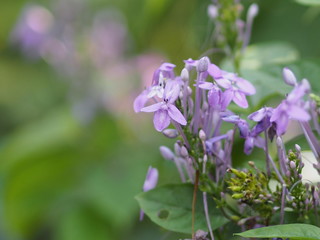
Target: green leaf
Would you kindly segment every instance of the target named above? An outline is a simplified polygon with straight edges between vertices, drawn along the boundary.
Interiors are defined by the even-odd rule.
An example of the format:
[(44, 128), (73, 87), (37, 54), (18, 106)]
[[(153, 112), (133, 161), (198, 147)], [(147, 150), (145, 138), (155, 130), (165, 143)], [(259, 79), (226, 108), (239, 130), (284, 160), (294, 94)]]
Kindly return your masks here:
[(320, 0), (296, 0), (296, 2), (304, 5), (305, 5), (320, 6)]
[[(190, 234), (192, 232), (191, 228), (192, 220), (192, 209), (193, 185), (189, 184), (177, 184), (175, 185), (167, 185), (159, 187), (150, 191), (139, 194), (136, 198), (138, 201), (142, 209), (150, 218), (154, 222), (164, 228), (172, 231)], [(204, 212), (202, 195), (199, 191), (197, 195), (198, 196), (197, 201), (195, 215), (195, 229), (207, 230), (207, 226)], [(215, 229), (223, 225), (229, 221), (222, 216), (220, 212), (216, 207), (213, 201), (208, 197), (209, 211), (212, 229)]]
[(248, 238), (284, 238), (282, 239), (290, 238), (290, 240), (320, 240), (320, 228), (316, 227), (316, 226), (305, 224), (286, 224), (284, 225), (280, 225), (260, 228), (249, 230), (248, 231), (236, 234), (235, 235)]

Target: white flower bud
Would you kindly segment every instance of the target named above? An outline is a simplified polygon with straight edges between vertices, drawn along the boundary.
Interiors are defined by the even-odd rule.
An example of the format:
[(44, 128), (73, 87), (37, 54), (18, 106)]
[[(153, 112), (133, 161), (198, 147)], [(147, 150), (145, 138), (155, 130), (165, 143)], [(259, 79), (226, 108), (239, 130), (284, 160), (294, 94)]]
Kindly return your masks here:
[(201, 58), (198, 62), (197, 67), (197, 71), (201, 73), (202, 72), (203, 72), (207, 71), (210, 61), (208, 57), (205, 57)]
[(199, 132), (199, 138), (203, 141), (207, 140), (206, 139), (206, 135), (205, 132), (201, 129)]
[(177, 156), (181, 156), (180, 152), (181, 150), (180, 151), (181, 148), (179, 144), (178, 143), (177, 141), (174, 145), (174, 151)]
[(295, 86), (297, 84), (297, 80), (294, 74), (289, 68), (285, 67), (282, 72), (283, 78), (286, 84), (291, 86)]
[(174, 153), (167, 147), (165, 146), (160, 146), (160, 152), (164, 159), (165, 158), (167, 160), (173, 160), (175, 156), (174, 157)]
[(295, 162), (291, 161), (290, 162), (289, 164), (291, 169), (295, 169), (296, 167), (296, 166)]
[(283, 148), (283, 142), (281, 137), (279, 135), (276, 140), (276, 143), (279, 148)]
[(180, 153), (182, 157), (188, 157), (188, 151), (183, 145), (180, 150)]
[(189, 79), (189, 73), (187, 69), (185, 68), (183, 68), (181, 72), (181, 76), (180, 74), (182, 80), (184, 81), (188, 81)]
[(255, 4), (251, 4), (248, 10), (247, 15), (248, 20), (249, 18), (252, 19), (257, 16), (258, 12), (259, 12), (259, 8), (257, 4), (253, 3)]
[(165, 129), (165, 130), (161, 132), (167, 137), (172, 139), (178, 137), (179, 134), (177, 130), (175, 129)]
[(209, 18), (214, 19), (218, 16), (218, 9), (215, 5), (211, 4), (208, 6), (207, 12), (209, 17)]

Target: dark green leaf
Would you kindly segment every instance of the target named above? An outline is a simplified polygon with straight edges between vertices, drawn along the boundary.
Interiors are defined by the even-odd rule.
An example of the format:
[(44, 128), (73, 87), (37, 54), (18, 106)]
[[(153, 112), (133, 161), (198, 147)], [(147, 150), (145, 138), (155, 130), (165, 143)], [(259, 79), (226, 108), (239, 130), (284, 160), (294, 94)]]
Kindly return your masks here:
[[(191, 234), (192, 212), (193, 184), (177, 184), (175, 185), (166, 185), (141, 194), (136, 197), (143, 211), (157, 224), (166, 229), (173, 231)], [(195, 214), (195, 229), (207, 230), (207, 226), (203, 208), (203, 204), (202, 193), (198, 192), (197, 204)], [(212, 229), (215, 229), (223, 225), (229, 221), (224, 218), (216, 207), (213, 201), (208, 197), (209, 211)]]
[(312, 225), (304, 224), (287, 224), (283, 225), (280, 225), (260, 228), (254, 229), (241, 233), (235, 234), (236, 235), (248, 238), (284, 238), (282, 239), (290, 238), (290, 240), (319, 240), (320, 238), (320, 228), (317, 227)]

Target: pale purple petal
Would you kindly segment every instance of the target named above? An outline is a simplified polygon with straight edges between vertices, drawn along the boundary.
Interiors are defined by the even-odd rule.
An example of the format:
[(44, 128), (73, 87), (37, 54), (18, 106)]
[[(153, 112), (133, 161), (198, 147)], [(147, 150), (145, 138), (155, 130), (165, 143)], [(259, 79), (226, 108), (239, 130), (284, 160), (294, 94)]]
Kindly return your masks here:
[(208, 101), (209, 105), (213, 107), (214, 108), (221, 108), (222, 96), (223, 93), (222, 93), (221, 89), (214, 85), (212, 89), (208, 92)]
[(156, 70), (155, 71), (153, 75), (152, 85), (158, 85), (160, 76), (160, 70), (158, 69)]
[(178, 109), (177, 107), (172, 104), (168, 104), (168, 113), (170, 117), (170, 118), (179, 123), (182, 125), (186, 125), (187, 123), (186, 119), (184, 117)]
[(288, 114), (291, 118), (299, 121), (309, 121), (311, 117), (310, 116), (309, 114), (304, 108), (293, 105), (289, 108)]
[(231, 83), (230, 80), (229, 80), (225, 78), (218, 78), (214, 80), (218, 83), (217, 84), (226, 89), (229, 89), (231, 87)]
[(145, 90), (134, 100), (134, 106), (133, 104), (134, 110), (136, 113), (140, 112), (143, 107), (144, 109), (145, 104), (147, 103), (148, 99), (147, 94), (148, 96), (148, 92), (149, 91)]
[(259, 136), (258, 136), (256, 137), (255, 138), (254, 145), (259, 148), (262, 148), (262, 150), (265, 146), (265, 139)]
[(281, 114), (282, 114), (286, 107), (286, 104), (283, 102), (279, 104), (274, 110), (270, 119), (270, 122), (275, 122), (279, 117), (280, 119)]
[(207, 70), (207, 71), (209, 74), (210, 75), (215, 79), (220, 78), (222, 78), (222, 73), (219, 67), (214, 64), (210, 64)]
[(165, 71), (170, 72), (168, 71), (173, 71), (173, 69), (177, 66), (171, 63), (162, 63), (160, 67), (158, 68), (162, 71)]
[(156, 187), (158, 180), (158, 178), (159, 174), (157, 169), (150, 166), (148, 170), (147, 174), (143, 187), (143, 191), (145, 192), (150, 190)]
[(249, 137), (247, 138), (246, 138), (244, 146), (244, 150), (245, 154), (249, 155), (249, 153), (250, 155), (253, 149), (254, 145), (254, 143), (255, 139), (253, 137)]
[(236, 84), (237, 86), (241, 91), (247, 95), (252, 95), (256, 93), (256, 90), (254, 86), (248, 81), (242, 78), (238, 78)]
[(236, 123), (238, 128), (239, 128), (240, 133), (240, 137), (243, 138), (247, 138), (247, 137), (249, 134), (249, 127), (248, 123), (244, 120), (242, 119), (238, 119), (240, 120)]
[(180, 90), (180, 86), (178, 82), (174, 80), (169, 80), (166, 84), (164, 92), (164, 99), (168, 100), (169, 103), (172, 103), (176, 101), (176, 100), (179, 96)]
[(160, 132), (162, 131), (170, 125), (170, 118), (168, 113), (167, 110), (164, 110), (160, 109), (154, 113), (154, 116), (153, 120), (155, 129)]
[(189, 71), (191, 71), (194, 67), (195, 69), (198, 63), (198, 60), (194, 60), (190, 58), (188, 60), (184, 60), (185, 66), (185, 68)]
[(234, 95), (233, 100), (237, 105), (243, 108), (248, 108), (248, 102), (247, 102), (245, 94), (239, 91), (234, 91)]
[(298, 85), (294, 87), (294, 89), (288, 94), (287, 101), (291, 103), (294, 103), (300, 100), (306, 94), (310, 92), (310, 85), (308, 81), (309, 80), (303, 79), (301, 83), (301, 84)]
[(162, 102), (161, 102), (154, 104), (143, 108), (142, 107), (141, 112), (154, 112), (159, 110), (164, 103)]
[(279, 118), (277, 118), (276, 123), (277, 124), (276, 129), (277, 135), (280, 136), (284, 134), (287, 128), (289, 121), (289, 117), (285, 114), (280, 114)]
[(199, 84), (199, 88), (207, 90), (209, 90), (213, 88), (214, 84), (210, 82), (203, 82)]
[(266, 108), (262, 108), (257, 111), (252, 113), (248, 116), (248, 120), (249, 119), (256, 122), (260, 122), (266, 115)]
[(228, 122), (236, 124), (239, 122), (240, 118), (238, 115), (228, 115), (230, 116), (226, 116), (222, 117), (222, 120)]
[(227, 108), (234, 97), (234, 91), (231, 89), (226, 90), (225, 92), (223, 92), (222, 96), (221, 109), (224, 110)]

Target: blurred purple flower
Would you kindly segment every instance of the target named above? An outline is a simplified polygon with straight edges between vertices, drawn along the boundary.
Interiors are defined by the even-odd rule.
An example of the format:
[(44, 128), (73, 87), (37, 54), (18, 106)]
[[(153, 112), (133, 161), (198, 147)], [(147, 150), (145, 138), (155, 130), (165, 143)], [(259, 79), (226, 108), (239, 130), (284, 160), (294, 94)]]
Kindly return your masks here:
[[(150, 166), (148, 169), (148, 170), (145, 181), (143, 187), (143, 191), (145, 192), (150, 190), (156, 187), (158, 180), (158, 178), (159, 174), (157, 169)], [(141, 209), (140, 211), (140, 221), (142, 221), (144, 216), (144, 213)]]
[(14, 29), (11, 35), (11, 40), (14, 44), (18, 44), (27, 57), (34, 58), (40, 57), (41, 48), (46, 41), (51, 31), (53, 26), (54, 20), (53, 16), (50, 11), (43, 7), (39, 5), (29, 5), (23, 9), (23, 12)]

